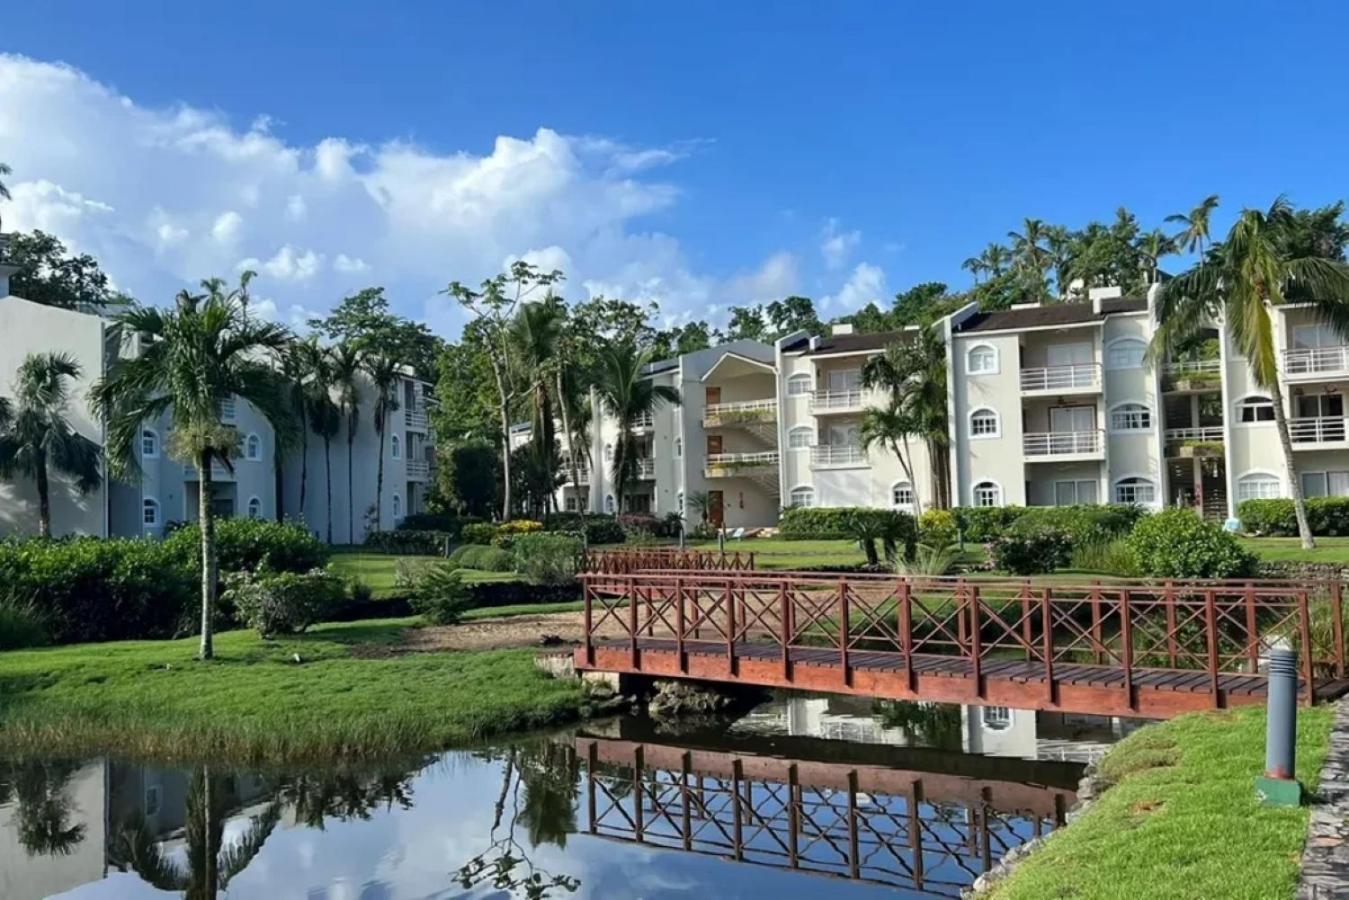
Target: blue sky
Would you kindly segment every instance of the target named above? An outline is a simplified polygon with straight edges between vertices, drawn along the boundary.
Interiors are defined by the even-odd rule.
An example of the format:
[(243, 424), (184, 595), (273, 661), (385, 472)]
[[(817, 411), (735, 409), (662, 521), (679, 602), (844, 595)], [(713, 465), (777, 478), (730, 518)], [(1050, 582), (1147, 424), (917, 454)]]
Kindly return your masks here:
[[(111, 143), (137, 144), (156, 122), (88, 130), (79, 123), (115, 115), (76, 102), (58, 146), (15, 148), (60, 109), (65, 87), (38, 100), (24, 95), (33, 81), (31, 67), (0, 76), (0, 156), (15, 166), (14, 183), (47, 181), (0, 210), (8, 228), (65, 222), (72, 243), (104, 253), (114, 274), (139, 293), (159, 294), (194, 267), (275, 262), (272, 288), (280, 317), (292, 306), (318, 310), (361, 279), (389, 284), (403, 310), (453, 332), (454, 314), (438, 309), (433, 290), (450, 279), (478, 280), (512, 254), (567, 261), (572, 295), (603, 289), (660, 301), (670, 315), (722, 315), (727, 304), (767, 298), (779, 289), (832, 298), (840, 308), (932, 278), (962, 285), (961, 261), (1029, 215), (1077, 226), (1125, 203), (1150, 227), (1212, 192), (1223, 197), (1220, 228), (1241, 205), (1263, 205), (1286, 191), (1296, 203), (1338, 200), (1345, 193), (1347, 8), (1338, 3), (972, 4), (806, 3), (36, 4), (7, 8), (0, 50), (31, 64), (63, 63), (161, 125), (184, 108), (243, 145), (264, 134), (279, 154), (295, 151), (300, 178), (326, 138), (348, 147), (416, 147), (418, 161), (398, 173), (412, 204), (423, 163), (482, 162), (466, 200), (457, 181), (454, 204), (398, 217), (379, 188), (388, 158), (349, 153), (353, 176), (377, 201), (374, 208), (341, 205), (330, 208), (329, 224), (360, 219), (345, 243), (318, 229), (307, 188), (242, 178), (235, 185), (245, 200), (172, 189), (176, 163), (119, 146), (110, 163), (123, 172), (144, 168), (134, 198), (94, 172)], [(543, 128), (584, 161), (564, 166), (568, 186), (537, 172), (535, 192), (502, 200), (481, 182), (503, 161), (497, 156), (500, 135), (529, 143), (531, 150)], [(205, 226), (236, 212), (234, 256), (200, 252)], [(307, 227), (291, 234), (268, 205), (268, 190), (303, 197)], [(430, 235), (449, 216), (491, 207), (490, 226)], [(53, 196), (78, 195), (86, 210), (72, 223), (49, 213)], [(182, 174), (190, 186), (216, 177), (197, 167)], [(509, 194), (518, 178), (508, 164), (501, 186)], [(477, 231), (493, 238), (476, 249)]]

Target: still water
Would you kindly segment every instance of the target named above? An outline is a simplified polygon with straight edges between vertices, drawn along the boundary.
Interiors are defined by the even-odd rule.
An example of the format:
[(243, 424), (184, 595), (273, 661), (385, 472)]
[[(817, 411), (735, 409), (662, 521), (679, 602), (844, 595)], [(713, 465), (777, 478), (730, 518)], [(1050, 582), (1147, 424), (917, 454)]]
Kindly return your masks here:
[(1118, 720), (990, 708), (873, 703), (849, 698), (782, 695), (738, 719), (670, 730), (641, 718), (620, 718), (476, 749), (325, 770), (244, 772), (210, 764), (170, 767), (104, 758), (0, 764), (0, 898), (297, 898), (309, 900), (476, 897), (660, 898), (696, 894), (732, 898), (952, 896), (1014, 847), (1061, 824), (1084, 764), (1131, 726)]

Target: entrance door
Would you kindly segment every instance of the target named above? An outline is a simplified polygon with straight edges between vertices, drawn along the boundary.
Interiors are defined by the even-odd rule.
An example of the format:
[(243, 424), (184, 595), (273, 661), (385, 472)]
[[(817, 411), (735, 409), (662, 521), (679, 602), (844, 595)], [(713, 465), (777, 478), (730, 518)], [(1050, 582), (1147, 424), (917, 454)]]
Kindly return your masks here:
[(713, 526), (720, 528), (724, 520), (724, 492), (719, 490), (708, 491), (709, 503), (709, 520)]
[(844, 392), (859, 389), (861, 384), (861, 375), (860, 370), (854, 369), (832, 371), (828, 373), (828, 384), (830, 392)]
[(707, 444), (707, 455), (711, 456), (723, 453), (723, 435), (710, 434), (706, 436)]

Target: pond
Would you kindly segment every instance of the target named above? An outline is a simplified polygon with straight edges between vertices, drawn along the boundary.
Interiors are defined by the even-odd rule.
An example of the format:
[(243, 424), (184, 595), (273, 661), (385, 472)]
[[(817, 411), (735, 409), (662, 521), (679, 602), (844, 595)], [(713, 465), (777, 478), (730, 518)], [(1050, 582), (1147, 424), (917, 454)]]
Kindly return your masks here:
[(119, 759), (47, 760), (0, 763), (0, 898), (52, 898), (200, 897), (378, 900), (409, 897), (674, 897), (698, 892), (717, 897), (897, 896), (954, 896), (1013, 847), (1062, 824), (1084, 765), (1133, 725), (1123, 720), (1003, 709), (887, 703), (795, 694), (775, 697), (736, 720), (670, 728), (640, 717), (619, 718), (477, 748), (367, 765), (296, 771), (240, 771), (208, 763), (170, 767)]

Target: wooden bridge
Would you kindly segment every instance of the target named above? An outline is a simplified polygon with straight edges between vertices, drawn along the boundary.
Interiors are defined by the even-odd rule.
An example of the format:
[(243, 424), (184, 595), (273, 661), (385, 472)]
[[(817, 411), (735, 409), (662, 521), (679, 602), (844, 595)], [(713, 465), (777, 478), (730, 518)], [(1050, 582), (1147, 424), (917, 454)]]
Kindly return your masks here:
[(1127, 716), (1168, 717), (1185, 712), (1263, 702), (1267, 686), (1265, 662), (1272, 646), (1297, 647), (1301, 669), (1299, 693), (1306, 703), (1346, 690), (1341, 585), (1337, 582), (1240, 581), (1082, 582), (1038, 584), (1028, 579), (983, 579), (780, 573), (706, 566), (640, 570), (636, 565), (583, 574), (586, 639), (574, 654), (577, 669), (916, 700)]

